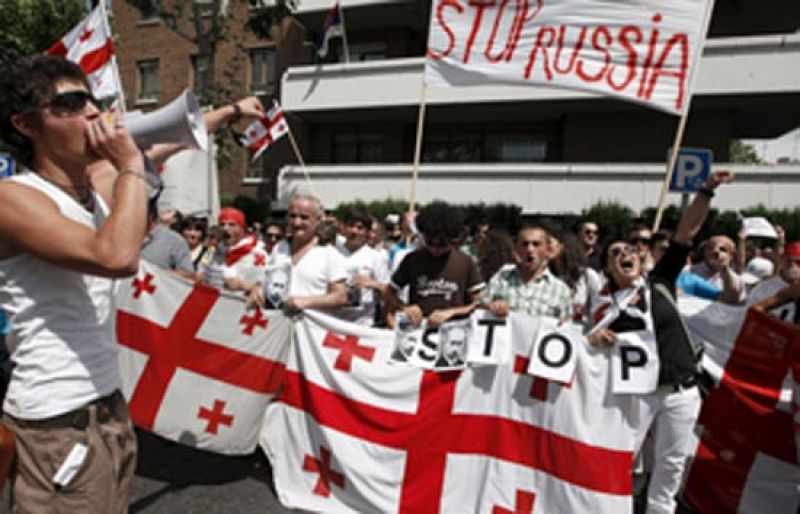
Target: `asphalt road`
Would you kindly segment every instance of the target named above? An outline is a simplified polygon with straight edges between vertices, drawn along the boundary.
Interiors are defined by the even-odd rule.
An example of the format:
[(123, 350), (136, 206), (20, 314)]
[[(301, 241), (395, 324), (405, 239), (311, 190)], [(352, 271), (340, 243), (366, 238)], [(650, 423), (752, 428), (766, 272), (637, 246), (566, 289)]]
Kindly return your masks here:
[[(198, 450), (162, 439), (156, 436), (137, 430), (139, 445), (139, 459), (136, 473), (130, 493), (130, 514), (239, 514), (262, 513), (269, 514), (298, 513), (280, 506), (273, 488), (269, 463), (260, 450), (253, 455), (241, 457), (228, 457)], [(0, 510), (0, 514), (10, 513), (7, 486)]]

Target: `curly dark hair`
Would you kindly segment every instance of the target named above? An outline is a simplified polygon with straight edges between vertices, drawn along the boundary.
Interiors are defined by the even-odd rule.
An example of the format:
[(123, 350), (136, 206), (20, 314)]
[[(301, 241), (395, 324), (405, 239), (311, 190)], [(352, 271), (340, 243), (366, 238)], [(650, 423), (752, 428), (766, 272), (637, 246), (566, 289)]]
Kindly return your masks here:
[(503, 265), (515, 262), (514, 253), (514, 245), (513, 240), (507, 231), (492, 229), (486, 234), (486, 238), (482, 245), (478, 261), (478, 266), (484, 281), (488, 282), (491, 278)]
[(452, 241), (460, 236), (464, 222), (465, 217), (462, 210), (443, 201), (434, 201), (421, 209), (416, 219), (416, 225), (426, 241), (430, 242), (437, 241)]
[(562, 244), (562, 250), (558, 256), (551, 261), (551, 267), (554, 274), (565, 282), (574, 293), (577, 284), (587, 266), (587, 261), (577, 236), (569, 232), (563, 232), (555, 236)]
[(61, 80), (69, 80), (83, 83), (89, 90), (90, 87), (85, 75), (78, 65), (61, 57), (46, 55), (38, 55), (19, 59), (4, 70), (0, 77), (0, 137), (14, 158), (24, 165), (31, 167), (34, 149), (31, 140), (16, 129), (12, 122), (12, 116), (19, 115), (32, 127), (39, 127), (41, 122), (39, 109), (54, 95), (56, 84)]

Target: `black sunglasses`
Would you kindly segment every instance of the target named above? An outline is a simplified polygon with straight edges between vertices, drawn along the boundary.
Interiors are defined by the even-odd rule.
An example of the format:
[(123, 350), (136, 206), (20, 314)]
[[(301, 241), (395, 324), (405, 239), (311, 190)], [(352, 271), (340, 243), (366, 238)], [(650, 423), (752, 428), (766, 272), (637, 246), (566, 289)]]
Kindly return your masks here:
[(73, 116), (83, 112), (86, 106), (87, 102), (91, 102), (98, 110), (102, 110), (100, 102), (89, 92), (80, 90), (57, 93), (49, 102), (43, 104), (43, 107), (49, 107), (53, 113), (58, 116), (65, 117)]
[(623, 253), (627, 255), (636, 254), (637, 252), (636, 248), (632, 245), (621, 245), (617, 246), (609, 248), (609, 255), (613, 258), (619, 257)]
[(634, 245), (639, 244), (643, 244), (649, 246), (651, 245), (651, 239), (649, 238), (640, 237), (630, 238), (629, 243), (630, 243)]

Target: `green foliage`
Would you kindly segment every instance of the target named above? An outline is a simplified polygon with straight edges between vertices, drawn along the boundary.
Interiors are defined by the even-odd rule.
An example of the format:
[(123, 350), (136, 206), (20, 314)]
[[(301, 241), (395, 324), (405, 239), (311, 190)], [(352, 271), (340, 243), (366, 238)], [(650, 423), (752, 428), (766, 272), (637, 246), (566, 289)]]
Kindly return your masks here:
[(250, 8), (250, 16), (245, 26), (249, 31), (262, 38), (271, 39), (271, 34), (272, 28), (280, 24), (286, 18), (292, 17), (297, 8), (299, 1), (295, 0), (277, 0), (273, 1), (257, 0), (247, 0)]
[(730, 141), (729, 152), (729, 162), (734, 163), (746, 163), (757, 164), (762, 162), (755, 149), (752, 145), (746, 144), (737, 138)]
[(43, 52), (62, 37), (86, 15), (86, 0), (0, 0), (0, 64), (8, 62), (19, 57)]
[[(466, 217), (466, 222), (473, 230), (479, 223), (488, 223), (494, 227), (514, 230), (519, 223), (521, 215), (521, 208), (517, 205), (502, 203), (488, 204), (480, 203), (462, 204), (458, 206), (464, 210)], [(348, 209), (355, 208), (364, 208), (381, 222), (390, 213), (400, 214), (408, 210), (409, 204), (406, 200), (390, 199), (368, 202), (359, 200), (352, 202), (341, 203), (333, 211), (336, 216), (341, 218)]]
[[(735, 239), (741, 227), (742, 217), (763, 216), (773, 224), (782, 226), (786, 233), (786, 241), (800, 240), (800, 207), (789, 209), (770, 209), (761, 204), (757, 206), (736, 211), (729, 210), (721, 211), (712, 208), (700, 233), (696, 237), (694, 241), (698, 242), (715, 234), (724, 234)], [(634, 211), (615, 202), (604, 202), (600, 201), (584, 211), (582, 215), (599, 223), (603, 240), (626, 238), (631, 221), (637, 216)], [(675, 230), (681, 215), (681, 209), (673, 204), (665, 209), (660, 226), (665, 229)], [(650, 207), (642, 211), (640, 217), (647, 224), (651, 226), (655, 217), (656, 208)]]

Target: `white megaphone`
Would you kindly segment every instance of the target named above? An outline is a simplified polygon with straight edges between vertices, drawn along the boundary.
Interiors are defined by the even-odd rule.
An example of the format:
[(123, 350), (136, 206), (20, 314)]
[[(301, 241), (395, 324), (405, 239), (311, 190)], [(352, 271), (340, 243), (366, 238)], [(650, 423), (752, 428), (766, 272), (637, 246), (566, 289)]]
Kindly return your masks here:
[(169, 143), (193, 146), (205, 151), (208, 147), (208, 135), (202, 112), (195, 96), (191, 91), (185, 90), (182, 94), (170, 103), (159, 109), (145, 114), (136, 112), (126, 113), (124, 119), (125, 125), (139, 147), (144, 150), (155, 144), (164, 143)]

